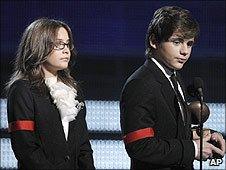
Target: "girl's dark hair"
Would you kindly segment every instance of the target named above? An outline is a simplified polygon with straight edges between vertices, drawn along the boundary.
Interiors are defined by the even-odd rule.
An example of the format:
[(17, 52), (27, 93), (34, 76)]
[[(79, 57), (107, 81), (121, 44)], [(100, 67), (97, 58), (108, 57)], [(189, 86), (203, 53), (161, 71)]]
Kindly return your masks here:
[[(14, 72), (11, 77), (9, 82), (7, 83), (6, 90), (8, 90), (11, 85), (18, 79), (24, 79), (29, 80), (32, 85), (37, 87), (40, 89), (45, 89), (44, 79), (44, 73), (42, 69), (42, 64), (46, 61), (48, 56), (54, 48), (53, 43), (55, 42), (59, 28), (63, 27), (67, 30), (70, 42), (70, 46), (73, 46), (73, 38), (71, 30), (69, 26), (65, 23), (61, 21), (52, 19), (44, 18), (36, 20), (29, 25), (25, 30), (22, 37), (21, 41), (19, 45), (14, 66)], [(69, 64), (69, 68), (62, 70), (58, 71), (58, 78), (63, 82), (68, 85), (77, 89), (76, 83), (70, 74), (70, 68), (73, 64), (77, 55), (75, 49), (69, 48), (73, 50), (71, 50), (71, 58)]]
[(199, 26), (196, 20), (194, 19), (189, 11), (180, 7), (174, 6), (165, 6), (155, 11), (153, 18), (150, 23), (146, 34), (146, 38), (145, 42), (146, 46), (146, 55), (151, 56), (153, 50), (150, 44), (150, 40), (151, 36), (154, 36), (156, 42), (160, 43), (166, 41), (171, 37), (174, 32), (177, 32), (181, 34), (183, 38), (187, 39), (192, 38), (194, 37), (196, 41), (199, 33)]

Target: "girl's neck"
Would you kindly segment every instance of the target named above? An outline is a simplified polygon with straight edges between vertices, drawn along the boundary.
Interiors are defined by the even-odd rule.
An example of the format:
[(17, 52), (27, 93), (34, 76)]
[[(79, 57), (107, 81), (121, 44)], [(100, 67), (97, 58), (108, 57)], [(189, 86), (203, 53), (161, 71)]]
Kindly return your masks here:
[(48, 69), (47, 68), (43, 66), (42, 68), (44, 73), (45, 78), (56, 77), (57, 77), (57, 71), (55, 71)]

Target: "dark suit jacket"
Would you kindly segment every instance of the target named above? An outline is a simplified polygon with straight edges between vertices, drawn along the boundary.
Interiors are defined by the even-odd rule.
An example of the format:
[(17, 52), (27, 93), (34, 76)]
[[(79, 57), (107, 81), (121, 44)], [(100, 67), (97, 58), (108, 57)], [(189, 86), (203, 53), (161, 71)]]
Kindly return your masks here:
[[(69, 130), (68, 141), (66, 141), (60, 116), (59, 112), (52, 100), (49, 92), (42, 94), (35, 88), (31, 87), (28, 81), (24, 80), (17, 80), (10, 88), (7, 104), (8, 118), (9, 125), (13, 122), (22, 122), (26, 120), (30, 122), (34, 122), (34, 131), (30, 130), (15, 130), (11, 132), (11, 145), (18, 162), (19, 169), (90, 169), (94, 169), (91, 145), (88, 138), (88, 132), (85, 119), (86, 109), (84, 108), (79, 112), (75, 120), (69, 123)], [(78, 92), (78, 100), (82, 102), (81, 94)]]
[(169, 81), (162, 72), (156, 65), (154, 62), (148, 59), (142, 66), (129, 77), (123, 89), (120, 102), (121, 120), (121, 125), (123, 136), (147, 128), (152, 128), (154, 131), (154, 136), (150, 137), (146, 137), (129, 143), (125, 143), (126, 150), (131, 159), (131, 169), (160, 169), (164, 170), (177, 169), (192, 169), (192, 164), (194, 159), (195, 151), (194, 145), (191, 139), (190, 122), (190, 116), (187, 112), (185, 123), (184, 125), (175, 94), (171, 86)]

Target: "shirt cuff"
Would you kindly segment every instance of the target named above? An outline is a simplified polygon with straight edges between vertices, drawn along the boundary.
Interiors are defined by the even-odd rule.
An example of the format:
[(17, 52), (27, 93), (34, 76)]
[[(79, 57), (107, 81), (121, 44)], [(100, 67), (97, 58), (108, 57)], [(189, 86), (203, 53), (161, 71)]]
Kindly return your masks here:
[(198, 153), (198, 147), (195, 141), (193, 141), (195, 149), (195, 157), (197, 157)]

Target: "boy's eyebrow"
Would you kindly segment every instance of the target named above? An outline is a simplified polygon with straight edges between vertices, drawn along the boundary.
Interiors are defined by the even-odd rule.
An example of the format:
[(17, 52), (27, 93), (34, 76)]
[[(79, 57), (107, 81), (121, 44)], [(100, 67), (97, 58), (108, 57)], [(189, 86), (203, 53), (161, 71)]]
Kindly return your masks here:
[(174, 36), (176, 37), (171, 37), (167, 40), (169, 41), (180, 40), (178, 41), (183, 41), (185, 40), (181, 37), (180, 37)]
[(187, 39), (180, 36), (173, 36), (168, 39), (172, 41), (173, 40), (186, 41), (190, 42), (194, 42), (194, 39), (192, 38)]
[(179, 39), (184, 40), (184, 38), (180, 37), (172, 37), (168, 39)]

